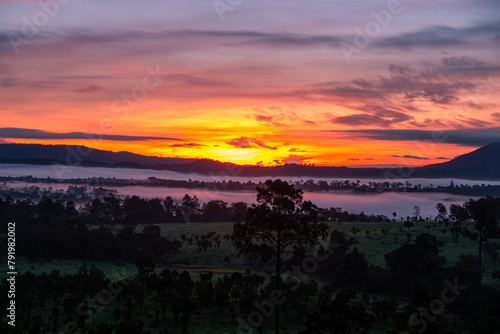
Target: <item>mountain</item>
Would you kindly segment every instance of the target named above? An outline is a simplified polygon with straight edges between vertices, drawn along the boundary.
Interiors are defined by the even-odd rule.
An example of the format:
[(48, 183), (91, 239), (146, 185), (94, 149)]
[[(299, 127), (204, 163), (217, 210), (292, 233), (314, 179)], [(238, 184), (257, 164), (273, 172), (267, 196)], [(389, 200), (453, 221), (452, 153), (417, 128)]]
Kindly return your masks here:
[(114, 152), (96, 149), (92, 149), (84, 146), (70, 145), (53, 145), (31, 144), (0, 144), (0, 162), (19, 163), (49, 164), (55, 162), (63, 164), (83, 164), (112, 165), (127, 164), (131, 167), (138, 166), (146, 166), (169, 165), (185, 164), (193, 161), (195, 159), (169, 158), (147, 156), (126, 152)]
[(466, 154), (461, 155), (447, 162), (431, 165), (428, 167), (448, 168), (460, 169), (467, 168), (500, 168), (500, 142), (495, 142), (482, 147), (476, 150)]
[(390, 180), (394, 179), (415, 178), (453, 178), (491, 180), (500, 180), (500, 143), (493, 143), (444, 163), (430, 165), (421, 167), (383, 168), (377, 166), (362, 168), (353, 168), (334, 166), (320, 166), (289, 164), (272, 167), (267, 167), (251, 165), (239, 165), (207, 159), (188, 159), (155, 157), (145, 156), (128, 152), (114, 152), (88, 148), (83, 146), (65, 145), (15, 144), (0, 144), (0, 163), (14, 163), (48, 165), (53, 163), (93, 167), (118, 167), (163, 170), (168, 170), (183, 173), (195, 173), (214, 176), (215, 180), (219, 175), (226, 176), (263, 177), (269, 176), (276, 177), (297, 176), (301, 177), (360, 178), (373, 178)]

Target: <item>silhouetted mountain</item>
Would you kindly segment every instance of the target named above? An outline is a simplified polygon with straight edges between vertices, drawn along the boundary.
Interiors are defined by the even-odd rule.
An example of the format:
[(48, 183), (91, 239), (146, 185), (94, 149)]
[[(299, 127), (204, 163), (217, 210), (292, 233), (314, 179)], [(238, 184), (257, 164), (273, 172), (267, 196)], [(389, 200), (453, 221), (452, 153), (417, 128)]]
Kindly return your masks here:
[(459, 156), (447, 162), (431, 165), (432, 167), (451, 168), (500, 168), (500, 142), (495, 142), (487, 145), (469, 153)]
[(194, 173), (212, 175), (216, 180), (219, 175), (225, 176), (264, 177), (268, 176), (279, 177), (295, 176), (310, 177), (358, 178), (377, 178), (386, 180), (408, 178), (431, 178), (500, 179), (500, 143), (494, 143), (444, 163), (418, 167), (384, 168), (369, 167), (365, 168), (353, 168), (329, 166), (319, 166), (292, 164), (270, 167), (250, 165), (240, 165), (208, 159), (190, 159), (153, 157), (140, 155), (127, 152), (113, 152), (87, 148), (83, 146), (65, 145), (11, 144), (0, 144), (0, 163), (14, 163), (46, 165), (56, 163), (62, 164), (95, 167), (118, 167), (163, 170), (168, 170), (183, 173)]
[(139, 165), (154, 166), (164, 164), (172, 165), (179, 164), (184, 164), (193, 161), (193, 159), (169, 158), (145, 156), (128, 152), (114, 152), (88, 148), (84, 146), (70, 145), (52, 145), (30, 144), (0, 144), (0, 161), (8, 162), (29, 163), (39, 163), (41, 164), (57, 162), (63, 164), (73, 164), (79, 162), (83, 164), (92, 165), (92, 163), (99, 165), (109, 165), (124, 164), (128, 164), (132, 166)]

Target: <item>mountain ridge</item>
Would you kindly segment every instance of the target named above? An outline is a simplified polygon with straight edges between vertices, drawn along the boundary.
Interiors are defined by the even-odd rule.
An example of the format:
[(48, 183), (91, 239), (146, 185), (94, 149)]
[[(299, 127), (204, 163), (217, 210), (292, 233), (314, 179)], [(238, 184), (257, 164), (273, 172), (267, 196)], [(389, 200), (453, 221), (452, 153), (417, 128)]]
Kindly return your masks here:
[(207, 175), (242, 176), (248, 177), (269, 176), (274, 177), (281, 176), (328, 177), (351, 178), (381, 178), (389, 179), (413, 177), (430, 178), (500, 179), (500, 143), (493, 143), (443, 163), (417, 167), (373, 167), (351, 168), (343, 166), (320, 166), (291, 164), (269, 167), (254, 165), (240, 165), (208, 159), (195, 159), (152, 157), (123, 151), (115, 152), (93, 149), (84, 146), (72, 145), (13, 144), (12, 144), (0, 144), (0, 163), (11, 163), (45, 165), (56, 164), (92, 167), (118, 167), (143, 169), (166, 170), (182, 173), (195, 173)]

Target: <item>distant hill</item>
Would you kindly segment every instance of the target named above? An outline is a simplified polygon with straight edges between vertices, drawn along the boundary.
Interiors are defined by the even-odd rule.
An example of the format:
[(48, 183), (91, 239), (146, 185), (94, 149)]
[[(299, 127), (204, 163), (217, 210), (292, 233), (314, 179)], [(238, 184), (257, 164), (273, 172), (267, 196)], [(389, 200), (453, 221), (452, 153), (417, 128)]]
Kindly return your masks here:
[(455, 178), (493, 180), (500, 180), (500, 143), (493, 143), (467, 154), (458, 157), (448, 162), (421, 167), (387, 168), (374, 167), (358, 168), (288, 164), (272, 167), (267, 167), (251, 165), (239, 165), (207, 159), (190, 159), (155, 157), (145, 156), (128, 152), (114, 152), (88, 148), (83, 146), (65, 145), (15, 144), (0, 144), (0, 163), (13, 163), (47, 165), (55, 163), (93, 167), (118, 167), (163, 170), (168, 170), (183, 173), (194, 173), (212, 175), (216, 179), (218, 175), (229, 176), (260, 177), (270, 176), (275, 177), (312, 177), (357, 178), (397, 179), (410, 178)]
[(482, 147), (476, 150), (466, 154), (457, 157), (447, 162), (431, 165), (432, 167), (449, 168), (500, 168), (500, 142), (495, 142)]
[(0, 161), (9, 162), (16, 162), (14, 161), (29, 163), (57, 162), (62, 164), (80, 162), (86, 161), (106, 165), (124, 164), (152, 166), (166, 164), (170, 165), (185, 164), (193, 161), (195, 159), (169, 158), (147, 156), (126, 152), (115, 152), (89, 148), (84, 146), (70, 145), (53, 145), (31, 144), (0, 144)]

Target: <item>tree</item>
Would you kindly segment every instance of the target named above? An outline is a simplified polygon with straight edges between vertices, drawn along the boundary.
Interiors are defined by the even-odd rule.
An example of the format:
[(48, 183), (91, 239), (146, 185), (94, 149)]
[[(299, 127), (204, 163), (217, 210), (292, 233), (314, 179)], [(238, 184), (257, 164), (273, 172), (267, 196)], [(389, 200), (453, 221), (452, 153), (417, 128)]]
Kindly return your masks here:
[[(253, 256), (264, 263), (270, 261), (275, 265), (276, 277), (275, 281), (276, 289), (280, 290), (281, 273), (286, 261), (293, 255), (291, 249), (304, 248), (309, 248), (315, 245), (319, 239), (324, 239), (328, 228), (326, 224), (317, 222), (317, 208), (311, 201), (303, 201), (303, 193), (300, 189), (296, 189), (291, 185), (278, 179), (274, 181), (268, 179), (263, 188), (257, 187), (257, 203), (248, 209), (245, 222), (234, 224), (234, 244), (241, 254)], [(279, 334), (279, 305), (276, 304), (275, 334)]]
[(475, 222), (474, 228), (475, 232), (470, 231), (466, 228), (462, 231), (463, 235), (478, 243), (478, 271), (480, 279), (482, 278), (482, 250), (483, 244), (486, 240), (497, 238), (500, 234), (498, 223), (499, 223), (500, 215), (499, 207), (500, 203), (500, 198), (487, 197), (476, 200), (471, 199), (463, 205), (468, 211)]
[(346, 289), (338, 291), (334, 297), (331, 287), (323, 288), (319, 295), (316, 310), (307, 315), (306, 326), (306, 330), (299, 333), (302, 334), (311, 334), (334, 333), (344, 334), (351, 333), (367, 333), (373, 326), (375, 319), (373, 315), (369, 314), (363, 304), (355, 301), (356, 295), (355, 291)]
[(447, 210), (445, 206), (441, 203), (438, 203), (436, 206), (436, 208), (438, 211), (437, 219), (440, 224), (447, 218)]
[(421, 211), (419, 206), (414, 206), (413, 219), (414, 222), (417, 222), (419, 220)]
[(422, 276), (430, 273), (444, 262), (444, 258), (439, 255), (439, 247), (443, 246), (443, 242), (439, 241), (433, 236), (426, 233), (418, 235), (413, 244), (408, 243), (384, 255), (388, 266), (394, 271), (418, 276)]

